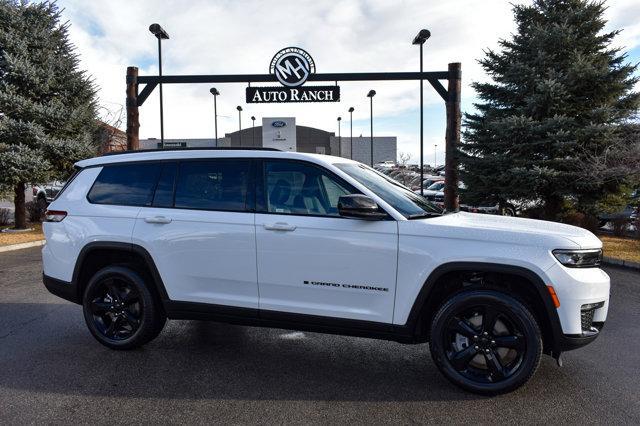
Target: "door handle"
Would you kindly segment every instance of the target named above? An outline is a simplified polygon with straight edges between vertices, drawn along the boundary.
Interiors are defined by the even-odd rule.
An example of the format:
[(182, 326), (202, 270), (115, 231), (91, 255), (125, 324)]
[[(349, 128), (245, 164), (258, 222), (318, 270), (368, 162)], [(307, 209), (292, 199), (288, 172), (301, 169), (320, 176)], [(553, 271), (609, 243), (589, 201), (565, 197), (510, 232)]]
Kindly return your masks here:
[(155, 216), (153, 217), (148, 217), (144, 218), (144, 219), (146, 223), (165, 224), (171, 223), (172, 219), (164, 216)]
[(264, 224), (264, 228), (267, 230), (282, 231), (294, 231), (296, 228), (296, 226), (281, 222), (276, 222), (278, 223), (270, 224)]

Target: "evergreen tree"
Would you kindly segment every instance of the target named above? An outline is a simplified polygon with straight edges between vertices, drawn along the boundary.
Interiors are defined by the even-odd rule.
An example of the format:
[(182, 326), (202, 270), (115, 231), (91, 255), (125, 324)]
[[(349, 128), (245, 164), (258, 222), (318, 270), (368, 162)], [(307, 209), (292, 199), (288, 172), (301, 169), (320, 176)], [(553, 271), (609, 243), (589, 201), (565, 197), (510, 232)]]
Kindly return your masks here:
[(93, 140), (96, 126), (96, 101), (95, 88), (85, 72), (78, 69), (79, 59), (68, 37), (69, 23), (60, 23), (61, 13), (55, 2), (30, 3), (26, 1), (0, 0), (0, 184), (13, 186), (15, 194), (15, 228), (26, 228), (24, 197), (26, 183), (36, 183), (67, 176), (75, 161), (95, 154), (96, 150)]
[(617, 129), (634, 118), (640, 103), (640, 96), (632, 90), (638, 79), (634, 74), (637, 66), (626, 63), (626, 55), (610, 44), (619, 31), (604, 32), (603, 3), (581, 0), (536, 0), (530, 5), (514, 5), (514, 12), (517, 29), (511, 40), (500, 40), (500, 52), (489, 50), (480, 63), (491, 78), (491, 82), (472, 84), (482, 102), (475, 104), (477, 112), (464, 115), (464, 139), (459, 154), (462, 167), (461, 177), (467, 186), (466, 200), (542, 202), (544, 217), (552, 220), (557, 219), (565, 202), (570, 201), (583, 212), (592, 213), (599, 200), (620, 190), (623, 181), (622, 177), (605, 181), (590, 179), (586, 159), (620, 148), (626, 141), (619, 137)]

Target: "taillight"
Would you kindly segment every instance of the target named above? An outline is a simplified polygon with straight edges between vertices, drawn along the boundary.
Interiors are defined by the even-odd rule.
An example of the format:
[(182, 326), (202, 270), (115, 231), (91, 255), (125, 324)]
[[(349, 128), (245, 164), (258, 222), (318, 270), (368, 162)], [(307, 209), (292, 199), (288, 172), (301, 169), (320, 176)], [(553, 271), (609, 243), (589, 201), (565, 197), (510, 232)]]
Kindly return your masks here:
[(67, 215), (67, 211), (47, 210), (45, 213), (45, 221), (50, 222), (61, 222)]
[(35, 187), (32, 187), (32, 195), (35, 196), (37, 195), (38, 191), (39, 190)]

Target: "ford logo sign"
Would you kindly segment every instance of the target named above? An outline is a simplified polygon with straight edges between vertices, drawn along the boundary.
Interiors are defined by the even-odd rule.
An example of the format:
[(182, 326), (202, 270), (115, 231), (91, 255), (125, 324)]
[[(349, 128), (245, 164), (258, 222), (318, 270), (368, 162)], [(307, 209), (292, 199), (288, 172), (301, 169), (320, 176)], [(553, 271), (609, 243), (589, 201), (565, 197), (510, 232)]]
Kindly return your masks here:
[(272, 127), (279, 128), (287, 126), (285, 125), (287, 124), (283, 121), (276, 121), (272, 122)]

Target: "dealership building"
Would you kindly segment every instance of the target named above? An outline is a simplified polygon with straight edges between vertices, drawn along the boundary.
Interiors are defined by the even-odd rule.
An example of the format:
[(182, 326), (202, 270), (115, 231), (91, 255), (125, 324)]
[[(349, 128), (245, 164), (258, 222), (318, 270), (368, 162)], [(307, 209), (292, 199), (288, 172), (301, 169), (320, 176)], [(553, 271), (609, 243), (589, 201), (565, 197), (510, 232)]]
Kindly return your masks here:
[[(182, 147), (259, 147), (274, 148), (285, 151), (325, 154), (350, 158), (366, 164), (370, 164), (371, 146), (371, 138), (365, 136), (353, 137), (352, 147), (350, 135), (339, 137), (334, 133), (312, 127), (296, 125), (295, 117), (264, 117), (261, 126), (251, 127), (227, 134), (222, 138), (218, 138), (217, 145), (215, 139), (165, 139), (165, 148)], [(373, 143), (374, 164), (386, 161), (397, 162), (397, 138), (393, 136), (374, 136)], [(160, 147), (160, 139), (140, 139), (140, 149), (155, 149)]]

